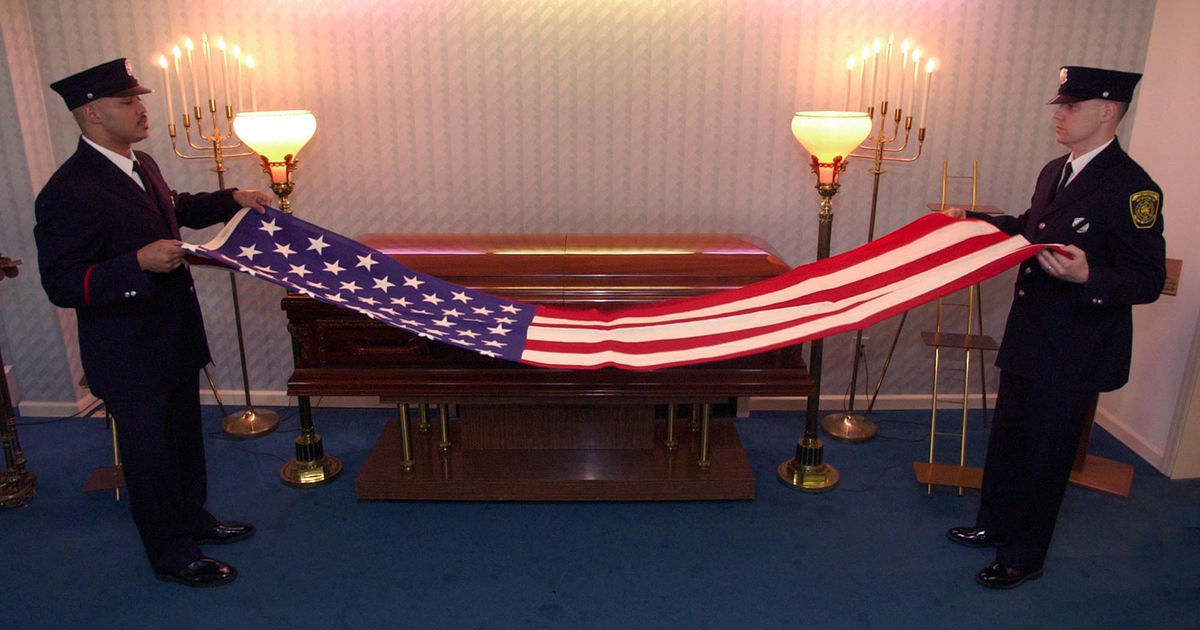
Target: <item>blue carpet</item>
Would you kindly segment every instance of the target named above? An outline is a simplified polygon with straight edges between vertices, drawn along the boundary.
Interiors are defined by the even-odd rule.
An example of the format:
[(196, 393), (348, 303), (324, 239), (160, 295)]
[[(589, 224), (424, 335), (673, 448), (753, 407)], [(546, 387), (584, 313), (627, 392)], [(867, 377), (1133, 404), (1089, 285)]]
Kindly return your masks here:
[[(153, 579), (123, 500), (81, 490), (90, 469), (109, 464), (108, 433), (98, 418), (48, 422), (23, 418), (19, 437), (40, 488), (30, 507), (0, 511), (0, 628), (889, 628), (1200, 628), (1200, 480), (1170, 482), (1097, 427), (1091, 452), (1137, 466), (1131, 499), (1117, 498), (1070, 487), (1043, 578), (1006, 593), (975, 586), (972, 575), (991, 561), (992, 552), (958, 547), (943, 538), (947, 527), (973, 522), (979, 496), (936, 487), (931, 495), (913, 480), (912, 461), (926, 459), (928, 419), (926, 412), (875, 412), (880, 437), (859, 445), (826, 440), (826, 460), (841, 471), (840, 487), (826, 494), (802, 494), (778, 482), (775, 468), (791, 456), (803, 429), (797, 413), (759, 412), (737, 424), (758, 481), (754, 501), (667, 503), (493, 503), (359, 502), (353, 481), (390, 411), (317, 409), (316, 423), (327, 450), (347, 465), (341, 479), (320, 488), (295, 489), (279, 483), (279, 469), (291, 455), (299, 419), (288, 409), (278, 433), (242, 443), (222, 436), (218, 409), (206, 408), (211, 511), (222, 518), (252, 521), (260, 531), (250, 541), (206, 550), (240, 569), (239, 579), (227, 587), (199, 591)], [(980, 464), (986, 430), (974, 421), (969, 442), (972, 463)]]

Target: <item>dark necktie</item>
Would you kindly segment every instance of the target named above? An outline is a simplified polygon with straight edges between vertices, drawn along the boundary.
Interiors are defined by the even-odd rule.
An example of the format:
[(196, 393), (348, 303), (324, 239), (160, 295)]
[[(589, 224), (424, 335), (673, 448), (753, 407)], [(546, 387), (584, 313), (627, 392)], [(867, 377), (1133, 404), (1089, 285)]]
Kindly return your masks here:
[(1060, 181), (1055, 192), (1055, 196), (1063, 190), (1067, 184), (1073, 172), (1073, 170), (1071, 162), (1067, 162)]
[(178, 238), (178, 231), (170, 217), (170, 208), (163, 205), (159, 196), (151, 185), (150, 181), (139, 162), (135, 160), (133, 164), (133, 169), (142, 182), (145, 192), (149, 195), (155, 206), (163, 217), (166, 223), (168, 228), (175, 237)]
[(133, 170), (137, 175), (143, 185), (144, 190), (153, 198), (156, 196), (139, 162), (135, 160), (133, 163)]

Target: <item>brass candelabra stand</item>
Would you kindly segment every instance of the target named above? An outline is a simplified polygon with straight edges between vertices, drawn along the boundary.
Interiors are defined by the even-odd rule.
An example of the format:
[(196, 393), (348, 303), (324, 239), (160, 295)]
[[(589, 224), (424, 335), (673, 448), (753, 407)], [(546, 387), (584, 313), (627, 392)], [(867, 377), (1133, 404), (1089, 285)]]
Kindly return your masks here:
[[(5, 468), (0, 479), (0, 508), (22, 507), (29, 504), (36, 493), (36, 478), (26, 465), (26, 459), (21, 449), (17, 434), (17, 424), (6, 376), (3, 370), (3, 357), (0, 355), (0, 444), (4, 448)], [(0, 279), (17, 276), (19, 262), (0, 256)]]
[[(889, 117), (889, 102), (883, 99), (878, 108), (870, 107), (867, 111), (873, 123), (873, 131), (858, 148), (870, 153), (852, 153), (847, 157), (871, 160), (872, 164), (870, 171), (874, 175), (869, 219), (868, 242), (873, 240), (874, 234), (881, 174), (885, 172), (883, 165), (888, 162), (914, 162), (921, 157), (926, 131), (924, 127), (917, 129), (915, 154), (904, 156), (909, 150), (913, 124), (912, 117), (904, 114), (901, 108), (896, 108)], [(859, 363), (862, 352), (862, 331), (858, 330), (856, 334), (847, 409), (843, 412), (826, 415), (821, 421), (821, 429), (832, 438), (848, 442), (862, 442), (874, 438), (877, 432), (875, 424), (864, 415), (855, 411), (857, 382)], [(900, 146), (890, 146), (901, 140)]]
[[(180, 150), (177, 140), (177, 128), (174, 122), (167, 124), (174, 155), (185, 160), (212, 160), (215, 164), (212, 170), (217, 174), (219, 189), (225, 189), (225, 159), (254, 156), (253, 150), (237, 151), (243, 144), (235, 138), (232, 122), (235, 114), (233, 104), (226, 104), (223, 108), (225, 123), (223, 128), (218, 119), (218, 106), (215, 98), (210, 97), (206, 101), (212, 130), (206, 134), (203, 130), (203, 110), (198, 100), (193, 107), (196, 138), (193, 138), (192, 119), (185, 105), (182, 113), (183, 135), (190, 150), (203, 153), (185, 153)], [(230, 271), (229, 275), (245, 400), (245, 406), (241, 411), (226, 415), (223, 424), (224, 432), (234, 438), (246, 439), (268, 434), (278, 427), (279, 415), (271, 410), (256, 410), (252, 403), (249, 385), (246, 353), (236, 276), (235, 272)], [(169, 95), (169, 81), (164, 87)], [(181, 95), (183, 94), (181, 77)], [(165, 59), (163, 66), (166, 73)]]

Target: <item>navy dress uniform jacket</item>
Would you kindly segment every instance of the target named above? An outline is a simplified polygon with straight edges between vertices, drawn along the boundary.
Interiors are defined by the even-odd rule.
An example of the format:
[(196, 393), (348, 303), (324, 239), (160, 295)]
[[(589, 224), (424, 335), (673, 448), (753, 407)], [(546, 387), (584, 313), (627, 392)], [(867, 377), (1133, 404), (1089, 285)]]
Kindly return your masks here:
[(1085, 284), (1070, 283), (1048, 275), (1034, 258), (1019, 267), (1011, 308), (996, 363), (1001, 369), (1047, 385), (1075, 391), (1111, 391), (1127, 382), (1132, 350), (1132, 305), (1152, 302), (1159, 296), (1165, 281), (1165, 244), (1161, 213), (1162, 191), (1140, 166), (1123, 151), (1115, 138), (1062, 190), (1054, 194), (1068, 155), (1049, 162), (1039, 174), (1029, 209), (1019, 217), (990, 217), (986, 219), (1007, 233), (1024, 235), (1030, 242), (1072, 244), (1086, 251), (1090, 276)]
[(35, 236), (43, 287), (54, 305), (76, 309), (82, 363), (92, 392), (100, 398), (134, 396), (147, 391), (161, 391), (195, 375), (210, 359), (201, 314), (190, 272), (185, 265), (167, 274), (141, 271), (135, 255), (138, 249), (158, 239), (179, 238), (179, 225), (200, 228), (228, 220), (239, 208), (231, 189), (207, 194), (172, 194), (153, 159), (142, 152), (134, 152), (150, 190), (144, 192), (128, 175), (81, 138), (76, 152), (56, 171), (37, 197)]

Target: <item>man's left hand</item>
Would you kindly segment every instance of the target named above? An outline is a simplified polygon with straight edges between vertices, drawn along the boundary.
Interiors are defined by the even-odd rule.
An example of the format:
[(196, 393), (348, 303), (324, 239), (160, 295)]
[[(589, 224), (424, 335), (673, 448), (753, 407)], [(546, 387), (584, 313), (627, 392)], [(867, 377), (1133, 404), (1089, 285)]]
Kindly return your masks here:
[(1087, 282), (1089, 275), (1089, 268), (1085, 251), (1074, 245), (1066, 245), (1061, 248), (1068, 256), (1049, 249), (1043, 249), (1037, 256), (1040, 265), (1050, 276), (1069, 282), (1082, 284)]
[(233, 192), (233, 197), (235, 201), (243, 207), (247, 207), (255, 210), (261, 214), (265, 214), (265, 207), (270, 205), (274, 198), (270, 195), (262, 191), (256, 190), (242, 190), (240, 189)]

